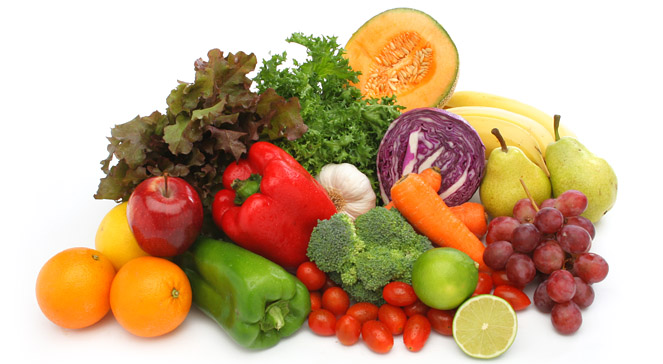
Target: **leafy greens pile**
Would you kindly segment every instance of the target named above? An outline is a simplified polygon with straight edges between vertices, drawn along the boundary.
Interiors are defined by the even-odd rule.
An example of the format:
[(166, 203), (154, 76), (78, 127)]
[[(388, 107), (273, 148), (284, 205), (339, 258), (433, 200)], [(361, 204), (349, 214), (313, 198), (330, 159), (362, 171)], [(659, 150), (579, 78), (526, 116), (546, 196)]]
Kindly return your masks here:
[(246, 76), (255, 69), (257, 62), (255, 55), (242, 53), (224, 55), (219, 49), (208, 51), (208, 62), (198, 58), (194, 65), (196, 80), (192, 83), (180, 82), (167, 98), (167, 109), (165, 115), (157, 111), (148, 116), (137, 117), (130, 121), (112, 128), (107, 149), (110, 155), (100, 163), (106, 176), (101, 179), (95, 199), (126, 200), (137, 185), (148, 177), (165, 173), (187, 180), (198, 192), (205, 208), (209, 211), (214, 195), (221, 186), (222, 173), (229, 163), (240, 158), (255, 141), (284, 139), (293, 140), (302, 136), (306, 131), (306, 126), (301, 119), (299, 101), (295, 98), (287, 99), (278, 95), (274, 89), (265, 88), (259, 94), (251, 90), (252, 80)]
[[(206, 211), (210, 210), (214, 195), (222, 186), (222, 174), (228, 164), (241, 158), (255, 141), (262, 140), (270, 141), (287, 151), (313, 175), (328, 163), (352, 163), (368, 176), (378, 192), (376, 157), (381, 139), (392, 121), (400, 115), (401, 106), (395, 105), (395, 98), (364, 99), (353, 83), (357, 83), (359, 73), (352, 70), (336, 37), (316, 37), (295, 33), (285, 41), (307, 47), (308, 60), (301, 63), (294, 59), (292, 68), (281, 67), (288, 57), (285, 51), (265, 61), (253, 81), (246, 76), (257, 67), (255, 54), (229, 53), (226, 57), (218, 48), (208, 51), (208, 62), (198, 58), (194, 65), (196, 79), (191, 83), (181, 82), (168, 94), (166, 113), (156, 111), (147, 116), (138, 116), (128, 122), (113, 126), (109, 139), (108, 157), (100, 162), (105, 175), (100, 181), (95, 198), (126, 201), (137, 185), (146, 178), (164, 174), (183, 178), (198, 191)], [(250, 90), (255, 81), (258, 92)]]
[(297, 97), (300, 101), (302, 117), (309, 130), (301, 137), (295, 140), (278, 140), (274, 143), (288, 152), (313, 175), (317, 174), (323, 166), (329, 163), (351, 163), (370, 178), (375, 191), (378, 191), (376, 156), (381, 139), (392, 121), (400, 115), (401, 106), (395, 105), (395, 97), (386, 97), (379, 99), (364, 99), (359, 89), (351, 85), (358, 82), (359, 73), (352, 70), (347, 59), (343, 57), (344, 49), (338, 45), (336, 37), (320, 37), (306, 36), (300, 33), (294, 33), (285, 41), (306, 47), (308, 58), (304, 63), (292, 59), (293, 67), (282, 67), (287, 58), (286, 53), (272, 55), (271, 59), (263, 61), (263, 65), (254, 79), (260, 92), (271, 88), (275, 89), (277, 94), (287, 98)]

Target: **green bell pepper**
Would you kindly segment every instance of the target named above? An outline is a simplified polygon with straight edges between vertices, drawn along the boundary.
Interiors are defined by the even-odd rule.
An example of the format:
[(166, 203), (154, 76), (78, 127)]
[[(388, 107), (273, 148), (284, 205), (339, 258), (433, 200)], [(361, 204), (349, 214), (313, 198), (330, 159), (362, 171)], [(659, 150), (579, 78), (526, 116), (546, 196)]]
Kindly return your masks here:
[(310, 298), (308, 290), (301, 281), (277, 264), (267, 259), (234, 244), (209, 238), (199, 238), (193, 246), (181, 257), (179, 262), (189, 279), (192, 287), (194, 304), (215, 321), (241, 346), (254, 349), (264, 349), (274, 346), (284, 337), (290, 336), (302, 326), (310, 311)]

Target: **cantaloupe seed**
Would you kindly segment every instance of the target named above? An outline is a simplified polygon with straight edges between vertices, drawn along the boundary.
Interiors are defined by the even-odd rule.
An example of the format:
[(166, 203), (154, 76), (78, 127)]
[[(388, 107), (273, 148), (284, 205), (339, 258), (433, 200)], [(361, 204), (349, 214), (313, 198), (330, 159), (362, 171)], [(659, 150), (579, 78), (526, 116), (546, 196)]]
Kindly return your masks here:
[(422, 42), (422, 38), (417, 32), (407, 31), (392, 38), (382, 49), (379, 55), (375, 57), (369, 68), (369, 73), (363, 93), (370, 97), (377, 98), (406, 91), (416, 86), (427, 75), (433, 56), (433, 50), (429, 42)]

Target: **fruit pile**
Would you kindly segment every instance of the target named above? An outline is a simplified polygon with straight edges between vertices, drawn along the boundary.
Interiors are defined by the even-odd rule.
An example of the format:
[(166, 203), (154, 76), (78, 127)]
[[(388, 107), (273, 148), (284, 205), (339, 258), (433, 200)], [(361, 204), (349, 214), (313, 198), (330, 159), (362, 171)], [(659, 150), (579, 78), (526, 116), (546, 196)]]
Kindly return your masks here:
[(578, 330), (582, 322), (581, 308), (585, 308), (592, 304), (594, 297), (594, 291), (591, 285), (603, 280), (608, 272), (608, 265), (604, 259), (597, 254), (589, 252), (595, 233), (594, 226), (590, 220), (580, 215), (586, 210), (588, 203), (587, 198), (582, 192), (575, 190), (568, 190), (556, 197), (545, 200), (540, 207), (529, 198), (519, 200), (514, 207), (512, 216), (501, 216), (491, 220), (486, 237), (487, 246), (484, 252), (484, 260), (490, 268), (504, 273), (508, 283), (521, 288), (534, 281), (538, 274), (543, 277), (543, 281), (539, 283), (533, 296), (534, 303), (541, 311), (551, 313), (552, 324), (561, 333), (570, 334)]
[(177, 265), (163, 258), (147, 256), (136, 257), (124, 265), (117, 273), (110, 259), (97, 250), (83, 247), (75, 247), (61, 251), (48, 260), (39, 272), (36, 284), (37, 301), (44, 315), (54, 323), (61, 327), (71, 329), (80, 329), (94, 325), (106, 316), (110, 311), (123, 328), (135, 335), (143, 337), (161, 336), (177, 328), (185, 319), (190, 309), (192, 301), (192, 290), (186, 275)]
[[(182, 83), (168, 96), (168, 109), (114, 127), (96, 198), (123, 201), (107, 213), (96, 232), (95, 249), (80, 247), (61, 251), (44, 264), (36, 283), (37, 302), (46, 317), (59, 326), (74, 329), (91, 326), (111, 312), (120, 325), (135, 336), (156, 337), (177, 329), (194, 305), (214, 321), (238, 344), (249, 349), (268, 349), (306, 324), (315, 335), (336, 337), (343, 346), (363, 341), (374, 353), (389, 353), (399, 335), (408, 351), (421, 351), (432, 332), (452, 337), (462, 351), (475, 358), (494, 358), (506, 352), (514, 341), (518, 326), (517, 313), (532, 305), (550, 315), (553, 327), (561, 334), (573, 334), (582, 326), (582, 310), (592, 305), (595, 295), (593, 284), (603, 281), (610, 270), (604, 258), (590, 251), (596, 234), (595, 223), (615, 205), (618, 178), (605, 160), (590, 152), (559, 119), (509, 98), (472, 91), (454, 91), (458, 72), (458, 52), (445, 30), (427, 14), (411, 9), (392, 9), (371, 19), (349, 40), (347, 56), (332, 38), (315, 38), (296, 33), (288, 40), (306, 46), (311, 61), (292, 63), (299, 68), (280, 70), (286, 53), (266, 61), (256, 78), (258, 92), (249, 91), (257, 57), (243, 53), (224, 55), (219, 49), (208, 52), (209, 61), (197, 60), (195, 83)], [(538, 284), (531, 299), (524, 291), (529, 284)], [(349, 64), (369, 78), (364, 80)]]
[(202, 222), (202, 207), (193, 189), (185, 182), (178, 178), (159, 177), (147, 179), (136, 188), (129, 201), (117, 205), (106, 214), (98, 228), (95, 240), (95, 249), (83, 247), (70, 248), (55, 255), (45, 263), (38, 275), (36, 286), (37, 302), (46, 317), (61, 327), (76, 329), (90, 326), (98, 322), (110, 311), (123, 328), (135, 335), (143, 337), (161, 336), (177, 328), (185, 319), (192, 305), (192, 289), (188, 277), (178, 265), (165, 258), (180, 254), (187, 250), (198, 236)]

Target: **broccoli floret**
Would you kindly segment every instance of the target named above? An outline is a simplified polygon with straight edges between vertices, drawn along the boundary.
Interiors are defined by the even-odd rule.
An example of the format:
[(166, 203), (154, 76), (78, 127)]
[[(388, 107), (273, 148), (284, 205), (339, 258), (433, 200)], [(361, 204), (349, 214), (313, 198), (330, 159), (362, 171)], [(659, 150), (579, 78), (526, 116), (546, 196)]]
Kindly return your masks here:
[(362, 249), (363, 244), (358, 237), (351, 217), (345, 214), (337, 213), (327, 220), (319, 221), (317, 226), (314, 229), (307, 250), (307, 256), (322, 270), (326, 272), (332, 271), (341, 273), (346, 271), (351, 267), (346, 267), (348, 264), (348, 258), (358, 251)]
[(382, 288), (391, 281), (403, 281), (411, 284), (411, 273), (413, 264), (422, 253), (432, 248), (432, 244), (425, 236), (418, 234), (401, 214), (397, 210), (376, 207), (361, 215), (353, 222), (351, 218), (345, 214), (339, 213), (326, 220), (319, 221), (312, 233), (307, 252), (308, 257), (334, 281), (342, 287), (356, 302), (382, 303)]
[(355, 228), (364, 241), (370, 244), (377, 244), (392, 247), (398, 247), (402, 246), (401, 241), (410, 239), (414, 231), (401, 214), (397, 210), (382, 208), (375, 208), (370, 210), (366, 213), (358, 216), (355, 222)]

